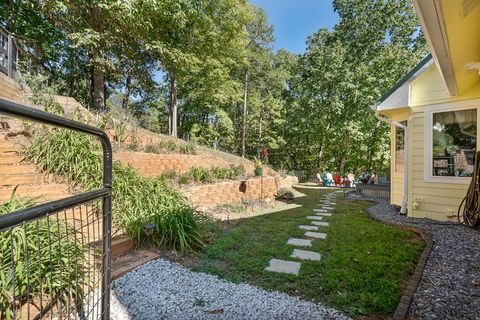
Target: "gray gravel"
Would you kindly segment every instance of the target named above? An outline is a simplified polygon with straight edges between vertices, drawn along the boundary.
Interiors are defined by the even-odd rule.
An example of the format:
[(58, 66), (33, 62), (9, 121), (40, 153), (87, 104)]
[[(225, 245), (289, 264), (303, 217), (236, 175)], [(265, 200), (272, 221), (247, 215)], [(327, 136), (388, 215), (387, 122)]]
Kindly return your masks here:
[(113, 283), (114, 287), (111, 310), (112, 318), (116, 320), (131, 319), (278, 319), (350, 319), (339, 311), (278, 292), (266, 291), (247, 284), (234, 284), (209, 274), (193, 272), (175, 263), (160, 259), (148, 263), (127, 274)]
[[(433, 248), (429, 257), (409, 311), (409, 317), (416, 319), (480, 319), (480, 232), (455, 223), (447, 222), (441, 222), (429, 219), (407, 217), (399, 214), (395, 208), (382, 199), (377, 204), (367, 209), (371, 215), (381, 220), (400, 225), (413, 226), (424, 230), (432, 235), (434, 243)], [(360, 199), (354, 195), (351, 199)], [(362, 198), (368, 200), (374, 200), (370, 198)]]

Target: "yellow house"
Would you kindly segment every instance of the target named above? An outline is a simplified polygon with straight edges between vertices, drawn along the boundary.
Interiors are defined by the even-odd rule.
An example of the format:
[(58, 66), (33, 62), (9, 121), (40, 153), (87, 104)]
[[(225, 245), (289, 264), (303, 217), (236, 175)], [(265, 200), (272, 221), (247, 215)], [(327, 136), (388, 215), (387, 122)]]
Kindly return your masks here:
[(458, 208), (467, 191), (473, 171), (473, 157), (478, 147), (477, 131), (480, 114), (480, 35), (480, 0), (413, 0), (414, 6), (428, 44), (431, 54), (424, 59), (380, 100), (373, 108), (378, 118), (391, 124), (391, 203), (402, 207), (402, 211), (413, 217), (426, 217), (439, 220), (456, 220)]

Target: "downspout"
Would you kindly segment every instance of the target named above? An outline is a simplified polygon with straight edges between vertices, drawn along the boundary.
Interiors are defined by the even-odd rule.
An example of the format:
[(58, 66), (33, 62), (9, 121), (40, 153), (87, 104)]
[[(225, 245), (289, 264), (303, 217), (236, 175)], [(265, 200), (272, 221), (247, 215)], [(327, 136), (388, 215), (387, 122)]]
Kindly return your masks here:
[(379, 120), (389, 124), (403, 129), (404, 131), (404, 188), (401, 208), (400, 213), (405, 215), (407, 211), (408, 184), (408, 127), (398, 122), (392, 120), (379, 114), (379, 113), (376, 107), (371, 108), (374, 109), (376, 118)]

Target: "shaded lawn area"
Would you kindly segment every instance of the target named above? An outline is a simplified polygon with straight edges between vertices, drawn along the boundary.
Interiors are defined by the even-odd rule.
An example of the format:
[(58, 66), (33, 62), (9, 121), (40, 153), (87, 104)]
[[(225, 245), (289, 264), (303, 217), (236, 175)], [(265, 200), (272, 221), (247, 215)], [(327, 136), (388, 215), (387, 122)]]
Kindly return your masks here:
[[(412, 232), (406, 231), (371, 220), (366, 216), (366, 209), (372, 203), (345, 201), (342, 194), (337, 195), (337, 206), (332, 216), (322, 218), (330, 223), (330, 227), (319, 227), (319, 232), (327, 232), (327, 240), (313, 240), (313, 247), (304, 249), (322, 253), (321, 261), (304, 261), (290, 258), (294, 247), (286, 244), (289, 237), (304, 238), (304, 231), (297, 227), (302, 224), (310, 225), (307, 215), (314, 215), (313, 208), (318, 208), (320, 197), (329, 191), (323, 190), (299, 189), (308, 196), (295, 199), (302, 207), (256, 217), (239, 220), (200, 253), (194, 270), (215, 274), (234, 282), (246, 282), (265, 289), (281, 291), (340, 309), (352, 316), (361, 315), (375, 315), (380, 316), (392, 314), (398, 305), (402, 290), (415, 268), (416, 263), (424, 248), (424, 244), (420, 237)], [(300, 261), (302, 265), (298, 276), (269, 272), (264, 270), (271, 258)]]

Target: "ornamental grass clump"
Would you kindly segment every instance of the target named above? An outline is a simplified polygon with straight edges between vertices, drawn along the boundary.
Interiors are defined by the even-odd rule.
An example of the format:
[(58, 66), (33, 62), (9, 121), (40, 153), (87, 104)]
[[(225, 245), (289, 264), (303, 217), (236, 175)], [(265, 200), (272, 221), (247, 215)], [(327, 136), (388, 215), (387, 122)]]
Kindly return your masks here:
[[(49, 217), (26, 223), (0, 232), (0, 319), (13, 319), (15, 310), (18, 312), (22, 306), (29, 301), (33, 301), (40, 296), (48, 296), (51, 300), (64, 305), (69, 299), (80, 303), (84, 300), (84, 295), (89, 286), (89, 281), (86, 275), (87, 263), (78, 264), (77, 261), (89, 261), (85, 257), (87, 253), (86, 248), (73, 239), (73, 230), (63, 224), (59, 224), (56, 218)], [(35, 199), (20, 199), (16, 198), (14, 189), (10, 201), (0, 204), (0, 215), (35, 205)], [(49, 303), (44, 301), (43, 308)]]
[[(201, 224), (197, 223), (195, 212), (180, 192), (175, 189), (163, 178), (152, 179), (143, 177), (129, 166), (124, 166), (117, 162), (113, 163), (113, 184), (112, 215), (114, 226), (118, 229), (124, 230), (138, 246), (149, 241), (159, 245), (182, 251), (192, 250), (203, 245), (202, 240)], [(102, 162), (100, 145), (93, 138), (76, 132), (61, 129), (59, 130), (42, 130), (34, 134), (31, 144), (25, 147), (22, 152), (26, 160), (34, 162), (43, 172), (60, 175), (71, 185), (79, 188), (86, 192), (102, 186)], [(145, 226), (155, 224), (152, 235), (151, 229)]]

